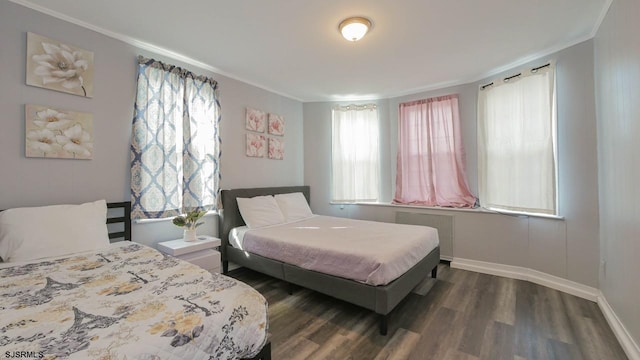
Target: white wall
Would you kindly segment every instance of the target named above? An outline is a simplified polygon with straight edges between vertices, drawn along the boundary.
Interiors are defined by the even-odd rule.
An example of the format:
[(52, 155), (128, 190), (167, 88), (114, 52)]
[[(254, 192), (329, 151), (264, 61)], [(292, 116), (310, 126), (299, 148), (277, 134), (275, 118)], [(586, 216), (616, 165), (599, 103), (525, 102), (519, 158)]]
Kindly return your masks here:
[(640, 189), (640, 96), (640, 47), (638, 43), (640, 4), (637, 0), (614, 0), (595, 38), (595, 62), (598, 140), (601, 257), (605, 264), (600, 279), (600, 287), (607, 300), (636, 343), (640, 344), (640, 266)]
[[(593, 73), (593, 41), (587, 41), (530, 63), (539, 66), (551, 58), (557, 61), (559, 172), (560, 211), (565, 220), (518, 217), (474, 212), (408, 208), (389, 206), (353, 205), (330, 205), (331, 108), (336, 102), (304, 103), (305, 165), (305, 181), (312, 188), (312, 208), (316, 213), (364, 219), (393, 222), (397, 211), (454, 215), (454, 238), (452, 244), (442, 244), (442, 256), (482, 261), (529, 268), (597, 288), (599, 261), (596, 132)], [(477, 194), (476, 106), (478, 86), (492, 80), (487, 79), (475, 83), (390, 99), (379, 100), (380, 111), (383, 139), (382, 152), (385, 160), (382, 164), (383, 184), (382, 201), (391, 201), (395, 185), (398, 103), (454, 93), (459, 93), (462, 132), (466, 153), (466, 166), (469, 184), (473, 192)], [(515, 69), (499, 76), (513, 74)]]
[[(221, 123), (222, 151), (221, 167), (223, 188), (259, 186), (303, 185), (303, 140), (302, 103), (161, 55), (142, 50), (123, 42), (7, 1), (0, 1), (0, 62), (4, 70), (0, 72), (0, 125), (0, 164), (2, 171), (0, 178), (0, 208), (81, 202), (104, 198), (108, 201), (124, 201), (130, 198), (129, 186), (130, 170), (129, 148), (136, 84), (137, 54), (152, 57), (216, 79), (219, 84), (222, 119)], [(89, 161), (25, 158), (25, 129), (24, 104), (48, 105), (66, 109), (92, 113), (94, 117), (94, 159)], [(94, 97), (90, 99), (25, 85), (26, 32), (33, 32), (89, 50), (94, 52), (95, 64)], [(283, 115), (286, 121), (285, 148), (285, 159), (281, 161), (244, 157), (244, 111), (247, 106)], [(166, 222), (135, 225), (133, 229), (134, 240), (149, 244), (181, 236), (181, 230)], [(210, 216), (200, 233), (217, 234), (216, 217)]]

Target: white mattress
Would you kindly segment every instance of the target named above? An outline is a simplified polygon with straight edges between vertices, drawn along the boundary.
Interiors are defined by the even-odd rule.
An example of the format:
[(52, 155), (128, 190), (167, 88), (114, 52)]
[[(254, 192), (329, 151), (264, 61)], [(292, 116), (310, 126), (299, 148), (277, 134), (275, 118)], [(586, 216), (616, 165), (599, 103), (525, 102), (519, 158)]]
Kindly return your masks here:
[(399, 277), (416, 264), (439, 245), (438, 234), (435, 228), (421, 226), (386, 223), (315, 215), (312, 217), (298, 221), (255, 229), (239, 228), (230, 235), (230, 241), (234, 247), (259, 255), (291, 264), (307, 269), (354, 280), (372, 285), (385, 285)]

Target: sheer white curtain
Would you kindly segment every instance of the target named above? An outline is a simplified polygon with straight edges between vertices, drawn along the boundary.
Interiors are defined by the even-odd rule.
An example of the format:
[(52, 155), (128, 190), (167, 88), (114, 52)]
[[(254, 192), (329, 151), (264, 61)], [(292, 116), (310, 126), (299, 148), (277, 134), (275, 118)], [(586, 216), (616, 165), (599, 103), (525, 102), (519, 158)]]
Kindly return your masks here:
[(545, 67), (524, 71), (518, 76), (494, 81), (492, 85), (481, 87), (479, 91), (478, 112), (479, 191), (480, 205), (486, 208), (519, 212), (557, 215), (556, 146), (556, 117), (554, 64)]
[(353, 105), (335, 107), (332, 112), (332, 201), (339, 202), (377, 201), (379, 197), (379, 126), (378, 113), (375, 104)]

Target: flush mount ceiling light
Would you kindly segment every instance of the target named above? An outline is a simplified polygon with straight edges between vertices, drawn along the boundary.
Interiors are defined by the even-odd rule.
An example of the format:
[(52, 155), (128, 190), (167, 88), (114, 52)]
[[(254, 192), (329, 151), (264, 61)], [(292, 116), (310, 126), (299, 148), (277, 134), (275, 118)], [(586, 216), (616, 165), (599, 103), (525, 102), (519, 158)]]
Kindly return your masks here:
[(339, 26), (339, 29), (341, 33), (346, 40), (354, 42), (359, 40), (367, 33), (371, 26), (371, 21), (363, 17), (351, 17), (342, 21)]

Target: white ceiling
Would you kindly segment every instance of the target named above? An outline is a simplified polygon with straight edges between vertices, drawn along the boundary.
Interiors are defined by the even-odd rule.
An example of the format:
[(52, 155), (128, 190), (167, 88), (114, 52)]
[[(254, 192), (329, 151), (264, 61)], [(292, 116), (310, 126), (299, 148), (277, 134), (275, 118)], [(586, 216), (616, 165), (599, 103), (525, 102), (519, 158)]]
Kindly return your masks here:
[[(149, 49), (154, 46), (173, 53), (173, 57), (257, 86), (302, 101), (353, 100), (393, 97), (456, 84), (472, 82), (592, 37), (612, 0), (331, 0), (186, 0), (112, 0), (104, 1), (82, 0), (12, 0), (17, 2)], [(337, 30), (339, 22), (348, 16), (365, 16), (373, 21), (373, 29), (361, 41), (354, 43), (345, 41)]]

